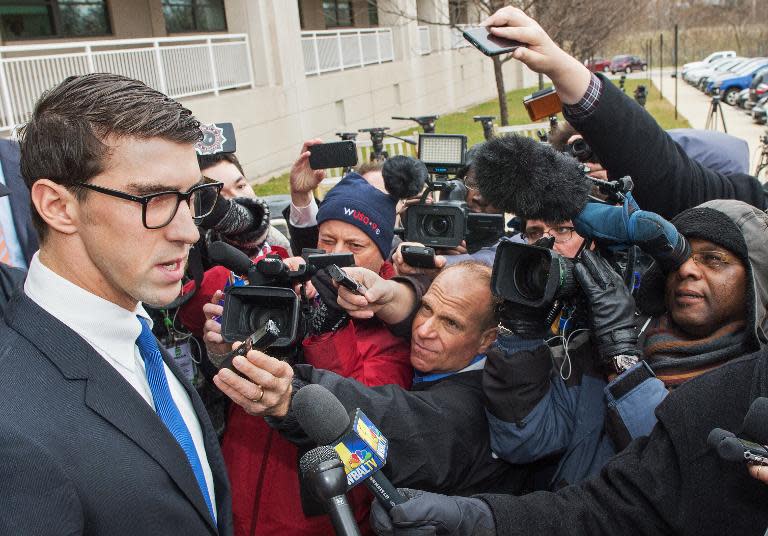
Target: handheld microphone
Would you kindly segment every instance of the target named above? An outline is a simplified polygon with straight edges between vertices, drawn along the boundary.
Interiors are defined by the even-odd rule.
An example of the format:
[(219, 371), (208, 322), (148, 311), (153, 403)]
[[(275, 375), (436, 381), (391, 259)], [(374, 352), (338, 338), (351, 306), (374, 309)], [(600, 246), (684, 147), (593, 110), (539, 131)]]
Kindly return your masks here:
[(321, 446), (307, 452), (301, 457), (299, 464), (302, 478), (307, 481), (312, 492), (323, 504), (331, 519), (336, 534), (340, 536), (360, 536), (359, 529), (345, 494), (347, 488), (344, 467), (336, 452), (329, 446)]
[(765, 446), (768, 441), (768, 426), (766, 422), (768, 418), (768, 398), (762, 397), (754, 400), (743, 422), (743, 427), (744, 434), (758, 442), (749, 441), (738, 437), (731, 432), (717, 428), (713, 429), (708, 436), (707, 444), (716, 451), (723, 460), (734, 462), (748, 462), (753, 464), (768, 465), (768, 447)]
[(386, 190), (394, 197), (398, 199), (403, 199), (415, 196), (421, 193), (425, 183), (429, 178), (429, 173), (425, 164), (419, 160), (401, 155), (397, 155), (385, 160), (383, 165), (382, 174)]
[(221, 265), (239, 275), (247, 275), (254, 265), (250, 258), (244, 253), (233, 246), (221, 241), (212, 242), (208, 247), (208, 257), (216, 264)]
[(387, 440), (358, 407), (352, 420), (343, 405), (328, 389), (316, 384), (311, 384), (298, 390), (292, 401), (292, 409), (298, 422), (307, 435), (320, 445), (331, 445), (343, 462), (347, 477), (347, 484), (350, 489), (362, 481), (388, 511), (396, 505), (406, 501), (380, 469), (385, 465), (388, 446)]

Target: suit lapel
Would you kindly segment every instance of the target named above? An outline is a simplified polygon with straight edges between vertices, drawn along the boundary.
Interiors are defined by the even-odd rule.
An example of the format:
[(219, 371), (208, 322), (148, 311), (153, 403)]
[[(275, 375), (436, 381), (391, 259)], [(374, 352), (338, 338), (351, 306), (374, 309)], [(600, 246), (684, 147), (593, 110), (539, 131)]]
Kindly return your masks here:
[[(69, 328), (37, 305), (23, 293), (19, 293), (9, 302), (6, 312), (6, 322), (38, 349), (69, 379), (86, 379), (85, 404), (127, 436), (157, 462), (169, 475), (214, 531), (216, 527), (212, 519), (186, 455), (176, 440), (154, 411), (126, 380), (84, 340)], [(196, 406), (196, 413), (201, 414)]]

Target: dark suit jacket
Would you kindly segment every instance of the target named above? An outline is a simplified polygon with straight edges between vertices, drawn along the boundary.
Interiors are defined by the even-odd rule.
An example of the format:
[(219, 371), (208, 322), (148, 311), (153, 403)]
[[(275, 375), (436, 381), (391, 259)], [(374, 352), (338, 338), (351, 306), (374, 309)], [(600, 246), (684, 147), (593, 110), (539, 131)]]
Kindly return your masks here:
[(170, 360), (165, 361), (187, 390), (204, 433), (205, 446), (213, 476), (219, 525), (215, 527), (185, 454), (155, 412), (123, 377), (80, 337), (22, 293), (17, 294), (8, 302), (0, 329), (0, 482), (0, 534), (27, 535), (232, 535), (230, 488), (217, 439), (199, 396)]
[(16, 233), (28, 266), (33, 255), (39, 248), (38, 237), (31, 220), (31, 203), (29, 191), (20, 172), (20, 152), (18, 143), (12, 140), (0, 138), (0, 161), (6, 184), (10, 192), (9, 199)]

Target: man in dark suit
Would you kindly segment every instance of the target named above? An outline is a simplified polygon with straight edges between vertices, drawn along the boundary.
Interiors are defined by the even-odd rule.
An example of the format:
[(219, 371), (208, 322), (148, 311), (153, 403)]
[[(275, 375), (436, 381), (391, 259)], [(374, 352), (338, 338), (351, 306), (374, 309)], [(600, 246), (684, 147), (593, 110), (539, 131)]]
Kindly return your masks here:
[(0, 201), (0, 231), (4, 236), (8, 250), (10, 264), (18, 268), (25, 269), (29, 266), (32, 257), (39, 247), (37, 233), (32, 225), (29, 191), (24, 182), (20, 172), (20, 152), (18, 143), (14, 140), (0, 139), (0, 187), (3, 183), (8, 190), (7, 201)]
[(199, 396), (151, 334), (151, 322), (141, 302), (161, 307), (178, 296), (189, 250), (199, 236), (194, 220), (211, 212), (220, 184), (206, 182), (199, 171), (194, 146), (200, 135), (199, 125), (188, 110), (138, 81), (111, 74), (90, 74), (65, 80), (42, 97), (21, 133), (21, 171), (28, 185), (34, 209), (32, 218), (41, 240), (41, 250), (32, 257), (23, 291), (10, 298), (0, 322), (0, 458), (0, 533), (19, 535), (103, 534), (112, 536), (148, 534), (230, 535), (232, 531), (229, 484), (215, 434)]

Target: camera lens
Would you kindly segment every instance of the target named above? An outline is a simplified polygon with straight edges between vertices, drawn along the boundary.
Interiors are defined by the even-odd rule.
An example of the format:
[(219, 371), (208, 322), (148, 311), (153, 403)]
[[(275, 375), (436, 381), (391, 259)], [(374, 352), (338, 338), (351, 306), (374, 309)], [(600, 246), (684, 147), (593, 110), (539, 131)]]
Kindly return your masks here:
[(450, 235), (452, 228), (452, 222), (451, 217), (439, 215), (429, 216), (424, 218), (423, 228), (424, 230), (424, 234), (431, 237), (441, 237)]
[(539, 300), (544, 296), (546, 286), (549, 276), (549, 261), (545, 256), (538, 254), (533, 254), (526, 258), (522, 259), (514, 268), (513, 279), (515, 287), (518, 293), (526, 299), (534, 301)]

